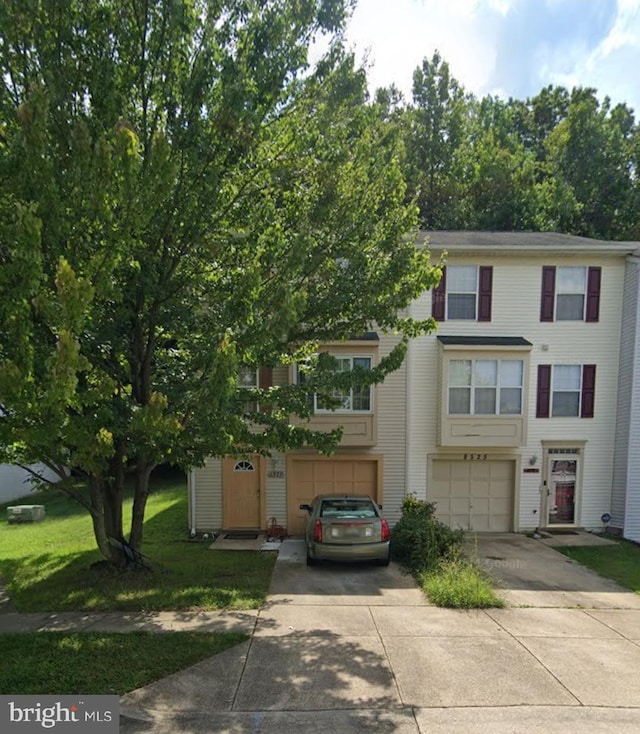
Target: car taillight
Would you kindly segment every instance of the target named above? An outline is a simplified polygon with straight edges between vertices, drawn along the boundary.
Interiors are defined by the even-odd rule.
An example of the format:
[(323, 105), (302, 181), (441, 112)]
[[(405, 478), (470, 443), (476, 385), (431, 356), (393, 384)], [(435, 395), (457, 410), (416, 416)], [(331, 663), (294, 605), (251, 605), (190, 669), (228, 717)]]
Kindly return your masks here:
[(381, 519), (381, 534), (383, 542), (390, 540), (390, 531), (388, 523), (385, 519)]
[(313, 540), (316, 542), (323, 542), (323, 537), (322, 524), (320, 520), (316, 520), (315, 522), (313, 536)]

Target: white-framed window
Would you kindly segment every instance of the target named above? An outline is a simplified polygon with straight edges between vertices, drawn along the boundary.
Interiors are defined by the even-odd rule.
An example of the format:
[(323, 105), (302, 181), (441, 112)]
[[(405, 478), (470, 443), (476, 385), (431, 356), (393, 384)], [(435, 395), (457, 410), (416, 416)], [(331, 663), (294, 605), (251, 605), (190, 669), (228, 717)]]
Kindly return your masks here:
[[(241, 365), (238, 376), (238, 384), (241, 389), (257, 389), (259, 386), (259, 376), (258, 369), (254, 367), (246, 365)], [(243, 403), (245, 413), (254, 413), (258, 411), (259, 407), (256, 400), (248, 400)]]
[[(334, 408), (321, 400), (318, 396), (314, 394), (313, 403), (314, 411), (321, 412), (371, 413), (373, 408), (373, 390), (371, 385), (365, 386), (354, 386), (348, 389), (334, 389), (331, 396), (339, 402), (338, 408)], [(369, 371), (372, 367), (373, 360), (371, 356), (349, 355), (334, 355), (335, 361), (335, 368), (337, 372), (351, 372), (356, 366)], [(304, 379), (304, 373), (297, 369), (297, 380), (301, 383)]]
[(478, 268), (474, 266), (447, 266), (447, 290), (446, 294), (447, 304), (447, 311), (446, 316), (447, 320), (477, 320), (478, 282)]
[(580, 416), (581, 406), (582, 382), (583, 370), (581, 365), (554, 365), (552, 372), (552, 388), (551, 417), (575, 417)]
[(585, 317), (587, 282), (587, 267), (558, 267), (556, 277), (556, 320), (584, 321)]
[(488, 359), (468, 360), (456, 360), (449, 361), (449, 399), (448, 414), (453, 415), (518, 415), (522, 414), (523, 396), (524, 364), (522, 360), (492, 360)]

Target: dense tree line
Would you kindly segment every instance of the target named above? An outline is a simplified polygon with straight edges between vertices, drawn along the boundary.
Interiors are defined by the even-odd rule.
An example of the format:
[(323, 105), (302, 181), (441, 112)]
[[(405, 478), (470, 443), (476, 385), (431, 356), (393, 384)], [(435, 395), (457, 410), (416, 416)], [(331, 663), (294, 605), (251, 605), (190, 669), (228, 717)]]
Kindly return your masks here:
[(411, 103), (405, 102), (395, 88), (377, 90), (376, 99), (387, 119), (400, 126), (405, 145), (404, 169), (410, 192), (419, 205), (421, 226), (428, 229), (549, 230), (612, 240), (640, 239), (640, 182), (637, 175), (640, 161), (640, 128), (627, 104), (612, 105), (609, 99), (599, 100), (595, 89), (578, 87), (571, 90), (550, 85), (528, 100), (504, 100), (490, 96), (479, 99), (468, 93), (452, 76), (448, 65), (437, 52), (414, 71)]

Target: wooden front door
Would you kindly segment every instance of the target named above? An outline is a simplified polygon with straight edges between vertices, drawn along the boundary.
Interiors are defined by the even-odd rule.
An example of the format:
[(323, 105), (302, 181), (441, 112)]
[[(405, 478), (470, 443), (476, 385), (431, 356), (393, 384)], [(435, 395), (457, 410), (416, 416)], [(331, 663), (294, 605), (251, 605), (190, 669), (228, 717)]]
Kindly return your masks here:
[(261, 476), (262, 472), (262, 459), (256, 455), (245, 459), (227, 458), (223, 461), (223, 522), (224, 528), (259, 528), (263, 525), (261, 516), (262, 484)]

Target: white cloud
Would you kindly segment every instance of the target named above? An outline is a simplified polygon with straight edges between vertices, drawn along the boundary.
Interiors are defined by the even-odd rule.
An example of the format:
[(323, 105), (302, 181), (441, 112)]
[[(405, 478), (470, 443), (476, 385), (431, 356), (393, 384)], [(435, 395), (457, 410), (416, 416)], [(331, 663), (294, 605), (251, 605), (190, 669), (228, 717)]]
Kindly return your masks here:
[[(471, 91), (481, 87), (486, 83), (495, 60), (495, 51), (491, 42), (491, 22), (500, 16), (500, 12), (480, 8), (485, 2), (473, 0), (394, 0), (393, 5), (387, 0), (360, 0), (347, 31), (347, 42), (355, 49), (358, 59), (363, 59), (369, 49), (368, 60), (370, 65), (369, 76), (371, 89), (394, 83), (410, 98), (413, 71), (421, 64), (424, 58), (431, 58), (436, 48), (449, 64), (453, 75)], [(500, 7), (506, 6), (509, 0), (502, 0)]]
[(614, 101), (626, 101), (640, 111), (640, 77), (637, 73), (640, 63), (640, 0), (617, 0), (617, 7), (609, 0), (392, 0), (360, 0), (347, 29), (346, 40), (361, 61), (368, 52), (370, 89), (395, 83), (410, 100), (413, 70), (437, 50), (449, 64), (453, 76), (469, 91), (480, 97), (488, 93), (523, 98), (535, 94), (548, 84), (595, 86), (601, 98), (608, 94)]

